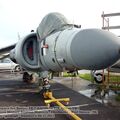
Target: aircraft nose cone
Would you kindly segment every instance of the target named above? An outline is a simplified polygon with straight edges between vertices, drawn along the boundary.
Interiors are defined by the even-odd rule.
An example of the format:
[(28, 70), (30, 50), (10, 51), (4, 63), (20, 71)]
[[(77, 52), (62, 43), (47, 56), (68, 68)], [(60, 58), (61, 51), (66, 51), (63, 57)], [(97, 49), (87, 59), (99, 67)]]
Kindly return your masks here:
[(98, 29), (84, 29), (86, 30), (81, 30), (80, 32), (76, 34), (72, 42), (71, 47), (71, 56), (74, 62), (74, 65), (83, 69), (88, 69), (93, 70), (104, 69), (113, 64), (120, 58), (120, 39), (118, 37), (111, 33), (107, 31), (105, 31)]

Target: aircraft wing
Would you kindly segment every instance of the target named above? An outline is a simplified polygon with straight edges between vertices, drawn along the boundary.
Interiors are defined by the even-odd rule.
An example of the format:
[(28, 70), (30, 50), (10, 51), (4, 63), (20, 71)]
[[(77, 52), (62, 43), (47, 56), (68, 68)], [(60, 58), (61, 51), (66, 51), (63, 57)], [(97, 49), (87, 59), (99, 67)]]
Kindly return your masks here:
[(13, 49), (15, 48), (16, 44), (13, 44), (11, 45), (0, 49), (0, 60), (5, 58), (9, 57), (9, 52)]

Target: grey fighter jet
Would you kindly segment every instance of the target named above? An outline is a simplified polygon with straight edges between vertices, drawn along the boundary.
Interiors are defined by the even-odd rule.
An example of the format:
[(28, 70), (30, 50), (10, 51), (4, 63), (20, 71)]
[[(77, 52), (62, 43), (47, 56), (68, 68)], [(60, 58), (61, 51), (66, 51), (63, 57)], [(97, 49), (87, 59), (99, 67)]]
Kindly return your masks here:
[[(91, 28), (92, 29), (83, 29), (79, 28), (79, 26), (71, 24), (68, 21), (62, 14), (58, 13), (50, 13), (44, 17), (34, 33), (31, 33), (27, 35), (15, 45), (13, 46), (16, 48), (10, 47), (13, 49), (10, 53), (10, 58), (14, 61), (15, 61), (19, 64), (24, 68), (30, 71), (45, 73), (47, 73), (46, 71), (53, 72), (72, 71), (81, 70), (79, 69), (93, 70), (97, 70), (104, 69), (114, 64), (120, 57), (120, 41), (118, 37), (112, 33), (104, 30)], [(42, 75), (40, 76), (44, 78), (47, 77), (47, 74)], [(4, 49), (0, 49), (0, 53), (2, 53)]]

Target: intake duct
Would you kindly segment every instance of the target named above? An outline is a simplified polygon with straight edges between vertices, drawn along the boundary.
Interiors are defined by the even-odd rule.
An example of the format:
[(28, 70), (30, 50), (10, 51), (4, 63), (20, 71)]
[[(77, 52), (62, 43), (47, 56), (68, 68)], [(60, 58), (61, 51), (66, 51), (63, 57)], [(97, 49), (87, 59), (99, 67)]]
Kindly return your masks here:
[(31, 33), (24, 38), (24, 39), (19, 41), (15, 48), (15, 58), (18, 64), (19, 64), (24, 68), (28, 70), (35, 71), (41, 69), (39, 68), (38, 59), (38, 54), (39, 56), (38, 47), (38, 43), (36, 33)]

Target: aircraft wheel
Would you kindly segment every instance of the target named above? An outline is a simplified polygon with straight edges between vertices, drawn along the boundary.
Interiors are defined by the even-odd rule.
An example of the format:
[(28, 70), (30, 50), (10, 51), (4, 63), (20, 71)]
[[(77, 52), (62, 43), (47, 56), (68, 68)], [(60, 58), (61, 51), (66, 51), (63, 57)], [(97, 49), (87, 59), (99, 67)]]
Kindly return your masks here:
[(28, 82), (30, 79), (30, 74), (29, 76), (28, 72), (24, 72), (23, 75), (23, 82)]
[(21, 65), (17, 65), (16, 67), (15, 65), (15, 71), (21, 71), (20, 66)]
[(102, 83), (103, 81), (103, 76), (105, 81), (105, 76), (104, 76), (100, 73), (96, 73), (94, 77), (95, 82), (98, 83)]

